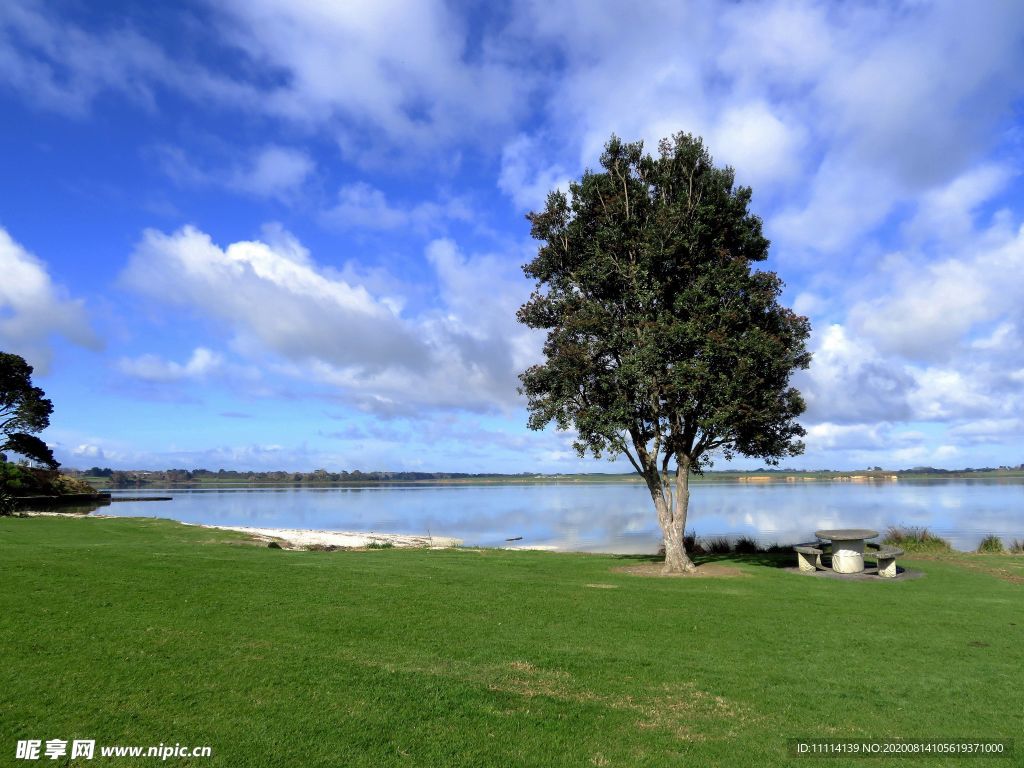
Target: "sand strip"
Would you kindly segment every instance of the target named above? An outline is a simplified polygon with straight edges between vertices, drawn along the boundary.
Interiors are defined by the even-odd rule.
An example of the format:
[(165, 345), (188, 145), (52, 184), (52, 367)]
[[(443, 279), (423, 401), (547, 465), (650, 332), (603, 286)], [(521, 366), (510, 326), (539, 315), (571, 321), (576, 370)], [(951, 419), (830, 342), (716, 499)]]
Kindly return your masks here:
[(233, 531), (244, 533), (259, 541), (271, 542), (276, 540), (284, 549), (307, 549), (313, 547), (365, 548), (373, 544), (380, 545), (389, 543), (395, 548), (425, 548), (440, 549), (457, 546), (463, 543), (461, 539), (437, 536), (415, 535), (368, 532), (346, 532), (318, 530), (191, 524), (206, 528)]

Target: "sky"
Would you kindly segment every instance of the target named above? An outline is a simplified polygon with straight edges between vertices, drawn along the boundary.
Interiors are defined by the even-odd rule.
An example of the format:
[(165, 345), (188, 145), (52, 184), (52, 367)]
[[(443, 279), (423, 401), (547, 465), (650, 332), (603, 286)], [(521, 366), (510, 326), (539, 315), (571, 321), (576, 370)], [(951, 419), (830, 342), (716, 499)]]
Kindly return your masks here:
[[(811, 319), (813, 363), (793, 380), (807, 400), (805, 453), (784, 467), (845, 469), (1019, 465), (1024, 454), (1024, 5), (1010, 0), (873, 2), (563, 2), (228, 0), (169, 3), (6, 0), (0, 4), (0, 349), (25, 356), (55, 408), (43, 437), (70, 467), (507, 472), (627, 471), (628, 463), (578, 458), (570, 433), (529, 431), (516, 375), (541, 358), (542, 335), (518, 325), (514, 313), (534, 288), (520, 269), (537, 251), (524, 215), (591, 167), (612, 133), (650, 146), (679, 130), (702, 136), (718, 164), (734, 166), (773, 245), (766, 265), (787, 283), (782, 301)], [(740, 459), (714, 468), (757, 468), (763, 461)]]

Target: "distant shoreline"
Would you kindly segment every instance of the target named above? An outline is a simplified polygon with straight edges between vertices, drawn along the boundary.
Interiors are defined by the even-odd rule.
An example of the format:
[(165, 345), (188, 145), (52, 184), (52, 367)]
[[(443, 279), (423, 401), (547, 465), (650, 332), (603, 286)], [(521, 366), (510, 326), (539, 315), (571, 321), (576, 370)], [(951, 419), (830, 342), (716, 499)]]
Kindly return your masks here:
[[(266, 480), (237, 477), (186, 479), (168, 479), (165, 472), (126, 472), (132, 479), (112, 483), (109, 478), (85, 475), (80, 478), (97, 488), (119, 489), (169, 487), (174, 488), (191, 488), (236, 486), (251, 487), (311, 488), (320, 487), (340, 488), (453, 485), (471, 486), (490, 485), (593, 484), (643, 484), (643, 479), (636, 474), (609, 474), (599, 473), (552, 475), (483, 475), (459, 477), (354, 479), (350, 478), (334, 480), (308, 477), (298, 480)], [(755, 472), (709, 472), (702, 475), (691, 475), (690, 483), (737, 483), (764, 484), (810, 482), (888, 483), (945, 480), (1024, 480), (1024, 468), (1002, 470), (959, 470), (919, 472), (911, 471), (797, 471), (771, 470)]]

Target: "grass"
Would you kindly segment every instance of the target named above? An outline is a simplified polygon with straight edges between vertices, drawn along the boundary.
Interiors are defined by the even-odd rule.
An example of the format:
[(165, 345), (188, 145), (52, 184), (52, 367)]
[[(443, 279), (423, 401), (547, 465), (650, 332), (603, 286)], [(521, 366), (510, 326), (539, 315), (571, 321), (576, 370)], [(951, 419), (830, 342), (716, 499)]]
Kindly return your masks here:
[[(215, 753), (208, 759), (165, 763), (211, 766), (755, 766), (791, 764), (785, 740), (800, 737), (916, 738), (1011, 738), (1024, 732), (1022, 585), (988, 571), (962, 567), (961, 559), (1024, 572), (1024, 560), (992, 555), (958, 555), (904, 563), (927, 573), (926, 579), (893, 583), (839, 581), (802, 577), (777, 568), (792, 555), (707, 555), (703, 558), (737, 565), (745, 575), (732, 578), (665, 579), (636, 577), (613, 570), (651, 558), (490, 550), (294, 552), (247, 545), (241, 535), (146, 519), (4, 518), (0, 520), (0, 735), (0, 765), (13, 764), (16, 739), (96, 739), (99, 744), (209, 744)], [(950, 760), (871, 759), (872, 766), (951, 765)], [(829, 759), (828, 766), (862, 766), (861, 760)]]
[(944, 539), (931, 533), (927, 527), (902, 526), (898, 527), (890, 527), (883, 538), (882, 543), (899, 547), (910, 553), (939, 553), (953, 551), (950, 543)]
[(988, 535), (982, 539), (977, 548), (978, 553), (1000, 554), (1006, 551), (1000, 538), (995, 535)]

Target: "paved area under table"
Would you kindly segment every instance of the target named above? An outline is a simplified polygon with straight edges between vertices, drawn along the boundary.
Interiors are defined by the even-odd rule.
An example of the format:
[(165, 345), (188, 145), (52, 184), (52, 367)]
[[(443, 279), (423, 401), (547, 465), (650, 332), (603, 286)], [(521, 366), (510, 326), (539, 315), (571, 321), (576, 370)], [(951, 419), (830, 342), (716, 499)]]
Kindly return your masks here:
[(852, 580), (886, 582), (897, 582), (925, 577), (925, 573), (920, 571), (898, 568), (898, 573), (896, 577), (879, 577), (877, 566), (868, 566), (862, 571), (858, 573), (837, 573), (831, 569), (819, 570), (814, 572), (802, 571), (796, 566), (784, 568), (786, 571), (811, 576), (843, 580)]

